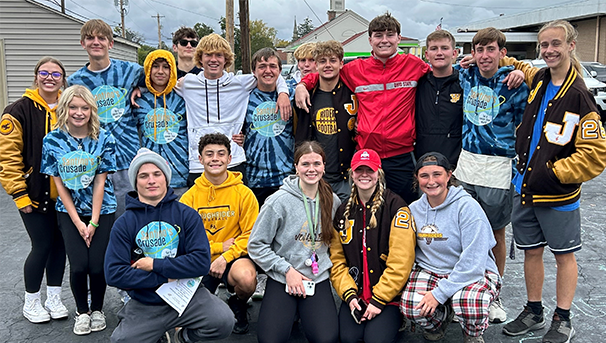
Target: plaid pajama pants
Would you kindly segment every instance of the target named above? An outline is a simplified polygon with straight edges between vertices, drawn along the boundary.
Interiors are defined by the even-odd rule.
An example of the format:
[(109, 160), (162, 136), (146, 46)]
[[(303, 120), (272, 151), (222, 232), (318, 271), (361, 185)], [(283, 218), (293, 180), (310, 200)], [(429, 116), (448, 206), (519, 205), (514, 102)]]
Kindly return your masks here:
[(439, 305), (431, 316), (420, 316), (420, 311), (413, 308), (419, 304), (423, 296), (417, 293), (421, 291), (425, 292), (433, 290), (437, 286), (440, 279), (447, 278), (449, 274), (437, 274), (421, 268), (417, 266), (412, 272), (402, 295), (400, 306), (402, 313), (415, 324), (427, 330), (434, 330), (440, 327), (445, 318), (445, 306), (452, 306), (462, 328), (466, 335), (475, 337), (483, 334), (489, 324), (489, 306), (499, 294), (501, 286), (499, 275), (486, 271), (484, 278), (467, 286), (456, 292), (448, 302), (444, 305)]

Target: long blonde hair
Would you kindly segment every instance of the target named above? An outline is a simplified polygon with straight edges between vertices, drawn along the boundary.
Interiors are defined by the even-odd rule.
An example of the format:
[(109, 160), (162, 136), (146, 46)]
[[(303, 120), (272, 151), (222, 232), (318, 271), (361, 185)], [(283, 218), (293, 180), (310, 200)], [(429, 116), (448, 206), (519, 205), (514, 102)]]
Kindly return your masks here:
[[(372, 200), (371, 217), (368, 225), (370, 229), (377, 227), (378, 223), (375, 215), (377, 211), (384, 203), (384, 199), (383, 195), (386, 189), (385, 182), (385, 174), (382, 168), (378, 168), (378, 177), (375, 194)], [(357, 188), (352, 181), (352, 189), (343, 214), (343, 218), (345, 222), (346, 227), (344, 228), (349, 228), (350, 226), (349, 218), (351, 207), (358, 202), (359, 197), (358, 193)], [(349, 179), (353, 181), (352, 175), (352, 171), (350, 168), (349, 173)]]
[(57, 117), (57, 122), (54, 128), (58, 128), (69, 133), (69, 129), (67, 125), (69, 114), (69, 105), (75, 96), (84, 100), (91, 108), (91, 114), (88, 123), (88, 136), (95, 140), (98, 139), (100, 128), (100, 122), (97, 113), (98, 109), (94, 98), (89, 89), (81, 85), (73, 85), (65, 90), (62, 94), (59, 100), (56, 111)]
[[(554, 20), (544, 25), (539, 31), (537, 35), (537, 51), (540, 55), (540, 41), (539, 36), (546, 30), (552, 28), (559, 28), (564, 30), (567, 45), (577, 41), (578, 34), (577, 30), (566, 20)], [(572, 65), (576, 70), (576, 71), (582, 75), (582, 68), (579, 59), (576, 54), (576, 44), (573, 49), (569, 54)]]

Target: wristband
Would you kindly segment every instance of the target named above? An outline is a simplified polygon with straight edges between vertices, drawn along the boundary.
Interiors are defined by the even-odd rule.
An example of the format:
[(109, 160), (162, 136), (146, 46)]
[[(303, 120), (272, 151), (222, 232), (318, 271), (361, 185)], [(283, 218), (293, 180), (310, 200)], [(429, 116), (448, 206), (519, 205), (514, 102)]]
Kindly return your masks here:
[(90, 226), (91, 224), (94, 228), (98, 228), (99, 226), (99, 224), (95, 224), (91, 219), (89, 222)]

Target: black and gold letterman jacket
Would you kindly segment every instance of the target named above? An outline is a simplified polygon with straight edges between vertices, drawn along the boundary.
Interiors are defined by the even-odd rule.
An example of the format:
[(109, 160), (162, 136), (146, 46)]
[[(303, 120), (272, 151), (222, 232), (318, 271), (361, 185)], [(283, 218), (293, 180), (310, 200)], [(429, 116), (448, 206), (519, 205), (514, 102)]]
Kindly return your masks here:
[(606, 166), (606, 136), (595, 101), (578, 72), (571, 66), (564, 82), (553, 99), (548, 103), (541, 137), (529, 163), (528, 159), (532, 133), (545, 91), (551, 79), (549, 68), (540, 69), (534, 77), (523, 119), (517, 130), (516, 149), (519, 159), (516, 169), (521, 174), (525, 173), (521, 189), (522, 207), (540, 206), (551, 207), (571, 204), (579, 199), (581, 191), (581, 183), (592, 179), (600, 174)]
[(22, 98), (5, 108), (0, 121), (0, 182), (8, 194), (12, 196), (19, 210), (31, 204), (36, 211), (44, 213), (55, 207), (53, 201), (57, 196), (57, 191), (52, 179), (48, 175), (40, 174), (40, 169), (42, 153), (42, 141), (45, 135), (51, 131), (56, 122), (55, 108), (51, 109), (39, 94), (37, 89), (27, 89)]
[[(415, 259), (416, 229), (411, 213), (404, 200), (386, 188), (383, 194), (384, 204), (376, 211), (377, 227), (370, 229), (368, 223), (371, 218), (372, 203), (370, 202), (365, 206), (359, 203), (351, 205), (349, 219), (343, 217), (347, 203), (341, 204), (334, 217), (333, 223), (337, 232), (333, 237), (329, 250), (332, 263), (330, 278), (333, 286), (340, 297), (348, 303), (362, 293), (363, 281), (363, 230), (366, 230), (366, 239), (367, 259), (372, 296), (369, 302), (378, 308), (383, 309), (385, 305), (393, 301), (398, 301), (403, 288), (408, 279)], [(347, 219), (352, 225), (347, 229), (345, 223)], [(364, 217), (366, 217), (366, 228), (364, 224)]]

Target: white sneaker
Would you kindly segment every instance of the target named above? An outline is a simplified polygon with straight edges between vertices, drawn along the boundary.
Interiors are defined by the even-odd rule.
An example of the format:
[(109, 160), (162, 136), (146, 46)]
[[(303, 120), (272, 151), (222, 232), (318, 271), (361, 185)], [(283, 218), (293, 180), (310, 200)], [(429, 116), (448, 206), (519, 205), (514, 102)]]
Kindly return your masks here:
[(507, 319), (507, 314), (505, 311), (500, 298), (499, 296), (498, 298), (494, 299), (493, 303), (490, 305), (489, 310), (489, 321), (492, 323), (502, 323), (506, 321)]
[(23, 308), (23, 313), (24, 317), (28, 319), (32, 323), (41, 323), (50, 321), (51, 318), (50, 315), (43, 307), (40, 300), (40, 292), (34, 293), (29, 293), (25, 292), (25, 302)]
[(86, 335), (91, 333), (91, 320), (90, 316), (86, 313), (80, 314), (75, 313), (78, 315), (75, 318), (75, 323), (73, 331), (75, 335)]
[(69, 313), (67, 309), (62, 302), (60, 293), (61, 289), (60, 287), (47, 287), (47, 298), (44, 304), (44, 308), (48, 311), (52, 319), (59, 319), (66, 318)]
[(101, 311), (93, 311), (90, 316), (91, 320), (91, 331), (95, 332), (104, 330), (106, 327), (106, 318), (103, 312)]
[(267, 281), (267, 275), (265, 274), (261, 274), (257, 275), (257, 285), (255, 291), (252, 296), (252, 299), (257, 300), (262, 299), (264, 295)]

